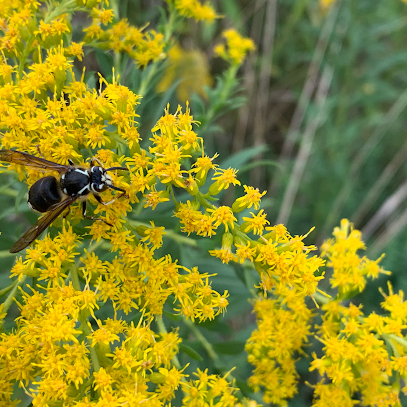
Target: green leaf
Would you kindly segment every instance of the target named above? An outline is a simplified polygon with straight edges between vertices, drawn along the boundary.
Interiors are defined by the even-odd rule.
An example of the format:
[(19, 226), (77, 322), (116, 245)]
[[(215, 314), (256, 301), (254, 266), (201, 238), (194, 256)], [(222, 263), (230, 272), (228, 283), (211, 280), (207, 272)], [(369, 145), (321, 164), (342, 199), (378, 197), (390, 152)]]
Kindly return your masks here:
[(220, 318), (217, 318), (213, 320), (209, 320), (199, 323), (199, 328), (203, 328), (208, 330), (210, 331), (217, 332), (223, 335), (229, 335), (233, 334), (233, 330), (227, 323), (223, 322)]
[(278, 168), (278, 169), (282, 171), (283, 170), (283, 166), (276, 161), (272, 160), (257, 160), (253, 162), (246, 165), (239, 170), (239, 174), (249, 171), (254, 168), (261, 167), (270, 166), (274, 166)]
[(234, 355), (242, 353), (244, 350), (245, 342), (241, 341), (227, 341), (229, 342), (224, 342), (216, 344), (213, 345), (214, 350), (218, 353), (228, 355)]
[(113, 59), (113, 58), (109, 53), (99, 49), (95, 49), (95, 52), (98, 63), (104, 77), (109, 77), (112, 75)]
[(258, 146), (245, 149), (234, 154), (220, 164), (220, 168), (227, 168), (231, 167), (239, 169), (245, 164), (261, 153), (267, 152), (268, 147), (264, 145), (260, 145), (262, 146)]
[(22, 189), (19, 189), (15, 202), (15, 209), (16, 213), (18, 213), (18, 209), (21, 203), (21, 202), (26, 195), (27, 192), (25, 188), (20, 188)]
[(14, 207), (4, 209), (0, 214), (0, 220), (12, 214), (16, 211), (18, 213), (28, 212), (32, 212), (25, 202), (19, 205), (17, 209), (13, 208)]
[(169, 312), (164, 309), (163, 311), (164, 315), (165, 315), (169, 318), (174, 321), (181, 321), (183, 317), (180, 315)]
[(193, 349), (183, 343), (179, 345), (180, 352), (181, 351), (185, 353), (193, 359), (199, 361), (203, 361), (203, 359), (201, 355)]

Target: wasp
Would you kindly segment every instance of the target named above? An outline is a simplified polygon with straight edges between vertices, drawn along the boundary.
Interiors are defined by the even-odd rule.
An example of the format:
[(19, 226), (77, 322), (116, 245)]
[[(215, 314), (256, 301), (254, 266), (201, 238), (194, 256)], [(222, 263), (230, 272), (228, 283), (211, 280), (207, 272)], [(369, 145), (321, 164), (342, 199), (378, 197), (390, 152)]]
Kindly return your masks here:
[[(72, 160), (68, 159), (69, 165), (60, 164), (22, 152), (13, 150), (0, 150), (0, 161), (3, 161), (26, 166), (41, 170), (57, 171), (60, 175), (59, 181), (53, 176), (45, 176), (36, 181), (29, 189), (27, 201), (29, 207), (34, 211), (45, 213), (13, 246), (10, 250), (11, 253), (17, 253), (24, 249), (34, 241), (51, 223), (77, 200), (82, 201), (82, 210), (84, 218), (103, 221), (111, 226), (103, 219), (86, 216), (87, 198), (91, 193), (100, 204), (107, 205), (117, 199), (126, 195), (126, 191), (113, 185), (112, 179), (108, 173), (110, 171), (119, 170), (130, 171), (124, 167), (113, 167), (105, 169), (100, 161), (95, 156), (91, 160), (89, 169), (75, 165)], [(102, 201), (100, 193), (109, 188), (121, 192), (114, 200), (107, 202)]]

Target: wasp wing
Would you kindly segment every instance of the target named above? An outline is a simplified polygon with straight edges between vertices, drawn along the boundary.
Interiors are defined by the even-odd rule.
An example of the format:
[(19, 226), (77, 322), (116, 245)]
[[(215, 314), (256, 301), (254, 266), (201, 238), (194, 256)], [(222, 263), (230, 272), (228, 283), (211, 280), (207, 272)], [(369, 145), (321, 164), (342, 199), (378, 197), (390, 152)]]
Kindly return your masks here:
[(13, 246), (10, 250), (10, 253), (15, 253), (19, 252), (24, 249), (38, 237), (59, 215), (78, 198), (70, 196), (62, 201), (58, 203), (53, 205), (47, 213), (42, 217), (20, 238)]
[(17, 164), (32, 167), (38, 169), (43, 169), (52, 170), (60, 172), (66, 172), (69, 166), (56, 163), (23, 152), (12, 150), (0, 150), (0, 161), (3, 161)]

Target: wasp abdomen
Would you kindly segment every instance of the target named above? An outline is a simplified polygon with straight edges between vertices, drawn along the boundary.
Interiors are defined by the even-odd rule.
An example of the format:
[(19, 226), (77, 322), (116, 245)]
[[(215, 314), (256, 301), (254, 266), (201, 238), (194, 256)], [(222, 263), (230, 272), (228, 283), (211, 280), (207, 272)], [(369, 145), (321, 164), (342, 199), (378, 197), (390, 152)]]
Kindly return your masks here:
[(47, 176), (38, 180), (33, 184), (29, 190), (28, 195), (28, 203), (31, 208), (39, 212), (47, 212), (51, 206), (61, 201), (62, 197), (59, 187), (58, 182), (55, 177), (51, 176)]

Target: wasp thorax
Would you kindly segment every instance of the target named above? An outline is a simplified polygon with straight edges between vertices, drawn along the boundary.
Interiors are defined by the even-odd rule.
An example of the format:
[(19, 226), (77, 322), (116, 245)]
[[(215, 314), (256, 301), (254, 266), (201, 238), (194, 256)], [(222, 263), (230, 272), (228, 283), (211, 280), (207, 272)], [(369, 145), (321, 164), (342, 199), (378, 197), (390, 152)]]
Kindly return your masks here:
[(62, 175), (60, 180), (61, 188), (63, 193), (69, 196), (84, 196), (90, 193), (89, 185), (90, 181), (90, 176), (88, 170), (84, 168), (70, 168), (66, 173)]

